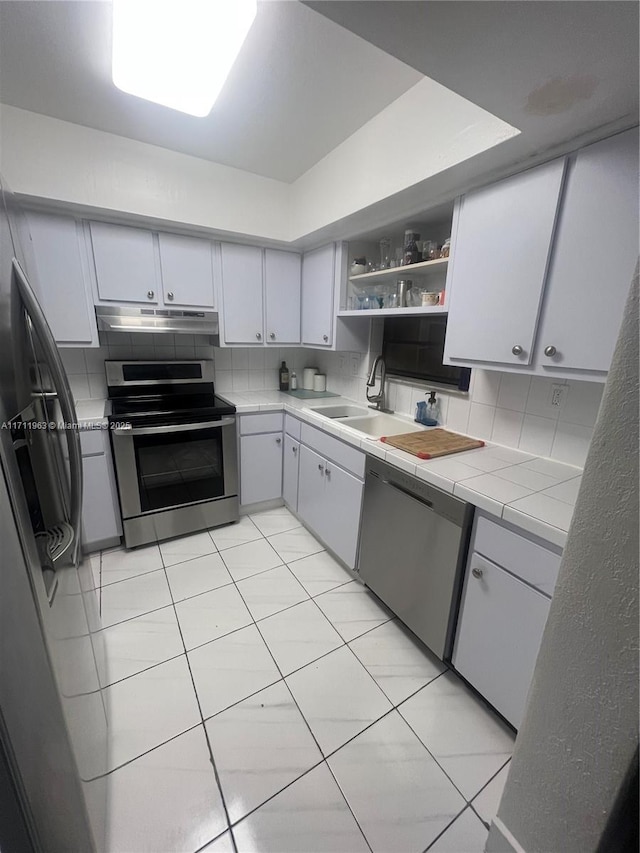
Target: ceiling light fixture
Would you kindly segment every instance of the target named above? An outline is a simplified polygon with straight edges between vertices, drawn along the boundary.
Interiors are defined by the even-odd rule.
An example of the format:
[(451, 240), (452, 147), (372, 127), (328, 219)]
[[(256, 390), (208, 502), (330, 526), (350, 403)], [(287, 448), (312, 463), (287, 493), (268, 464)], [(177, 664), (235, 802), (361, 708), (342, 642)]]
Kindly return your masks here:
[(114, 84), (122, 91), (194, 116), (207, 116), (220, 92), (256, 16), (257, 0), (113, 0), (113, 35), (112, 76)]

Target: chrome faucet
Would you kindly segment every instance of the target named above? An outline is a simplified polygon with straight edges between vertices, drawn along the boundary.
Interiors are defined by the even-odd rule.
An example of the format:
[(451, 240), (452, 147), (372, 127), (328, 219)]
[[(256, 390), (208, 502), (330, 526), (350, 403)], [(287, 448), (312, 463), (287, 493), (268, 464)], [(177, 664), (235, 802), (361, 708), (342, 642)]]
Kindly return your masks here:
[[(368, 407), (379, 411), (390, 411), (384, 408), (386, 370), (385, 362), (380, 354), (374, 361), (366, 384), (367, 386), (366, 395), (368, 402), (375, 404)], [(380, 379), (380, 388), (378, 394), (370, 394), (368, 389), (374, 387), (376, 382), (375, 378), (378, 365), (381, 364)]]

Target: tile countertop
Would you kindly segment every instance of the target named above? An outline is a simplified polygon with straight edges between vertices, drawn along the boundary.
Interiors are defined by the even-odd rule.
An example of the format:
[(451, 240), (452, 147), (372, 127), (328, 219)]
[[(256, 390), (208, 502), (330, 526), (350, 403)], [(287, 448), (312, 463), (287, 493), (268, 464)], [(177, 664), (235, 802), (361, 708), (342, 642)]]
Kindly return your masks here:
[[(527, 531), (559, 547), (564, 547), (581, 479), (583, 469), (487, 442), (485, 447), (423, 462), (413, 455), (387, 446), (378, 440), (367, 437), (335, 420), (330, 420), (310, 410), (310, 406), (350, 404), (365, 407), (361, 402), (339, 396), (315, 401), (299, 399), (277, 391), (258, 391), (245, 393), (226, 392), (221, 396), (236, 405), (238, 415), (258, 412), (285, 411), (421, 479)], [(76, 402), (79, 423), (106, 423), (106, 401), (102, 400)], [(410, 418), (399, 416), (410, 426), (416, 426)]]
[[(250, 412), (283, 410), (379, 458), (485, 510), (559, 547), (564, 547), (581, 479), (583, 469), (491, 443), (482, 448), (458, 453), (424, 462), (412, 455), (388, 446), (378, 440), (367, 437), (335, 420), (330, 420), (311, 411), (310, 406), (350, 404), (364, 407), (364, 403), (341, 397), (315, 401), (297, 399), (277, 391), (242, 392), (225, 392), (224, 397), (235, 404), (239, 415)], [(403, 417), (408, 426), (416, 426), (411, 419)]]

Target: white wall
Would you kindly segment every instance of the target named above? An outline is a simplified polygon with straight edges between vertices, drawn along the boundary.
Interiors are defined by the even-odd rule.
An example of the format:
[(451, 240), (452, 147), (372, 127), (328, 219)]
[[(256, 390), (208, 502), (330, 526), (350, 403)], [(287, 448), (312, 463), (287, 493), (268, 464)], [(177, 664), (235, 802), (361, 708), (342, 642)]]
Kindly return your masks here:
[(429, 78), (425, 78), (389, 105), (299, 178), (292, 186), (293, 239), (301, 237), (442, 172), (517, 135), (519, 131), (476, 105), (452, 92)]
[(0, 170), (12, 191), (22, 195), (123, 214), (241, 234), (256, 234), (266, 239), (283, 240), (289, 239), (289, 185), (211, 162), (5, 105), (0, 105)]
[(431, 80), (423, 80), (381, 112), (291, 185), (140, 142), (5, 105), (0, 105), (0, 170), (13, 191), (23, 196), (133, 216), (262, 239), (291, 242), (434, 176), (516, 135), (519, 131)]

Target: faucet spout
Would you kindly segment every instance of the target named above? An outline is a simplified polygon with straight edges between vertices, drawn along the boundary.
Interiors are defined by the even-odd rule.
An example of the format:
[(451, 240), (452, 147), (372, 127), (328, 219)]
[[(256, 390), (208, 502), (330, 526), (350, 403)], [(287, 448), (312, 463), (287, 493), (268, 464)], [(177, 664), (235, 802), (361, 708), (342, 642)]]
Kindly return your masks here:
[[(377, 356), (372, 365), (366, 385), (367, 385), (366, 396), (369, 403), (376, 404), (369, 408), (374, 408), (380, 411), (384, 410), (386, 367), (382, 356)], [(370, 394), (369, 389), (374, 387), (376, 380), (375, 378), (378, 365), (380, 365), (380, 387), (377, 394)]]

